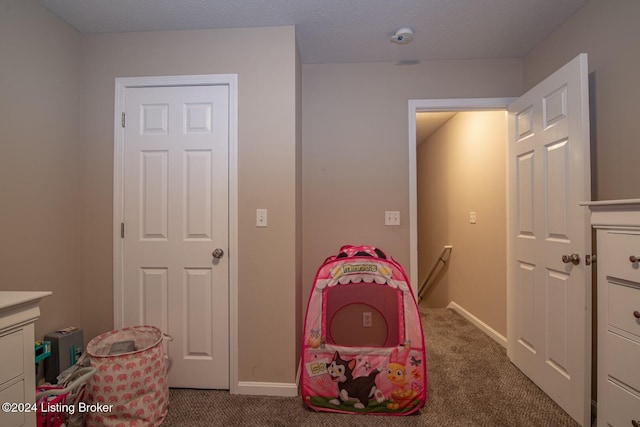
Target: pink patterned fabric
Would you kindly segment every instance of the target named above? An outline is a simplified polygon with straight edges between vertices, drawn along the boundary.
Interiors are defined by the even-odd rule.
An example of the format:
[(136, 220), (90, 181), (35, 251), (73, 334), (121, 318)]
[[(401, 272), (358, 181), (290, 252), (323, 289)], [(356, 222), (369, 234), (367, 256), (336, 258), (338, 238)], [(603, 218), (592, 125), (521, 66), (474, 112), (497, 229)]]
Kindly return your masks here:
[[(108, 410), (87, 413), (86, 426), (111, 426), (116, 427), (157, 426), (161, 424), (167, 413), (169, 395), (168, 390), (166, 360), (162, 346), (163, 335), (160, 330), (152, 326), (135, 326), (109, 332), (96, 337), (88, 343), (87, 350), (92, 366), (97, 367), (97, 372), (87, 384), (86, 404), (92, 404), (111, 405)], [(115, 355), (108, 355), (112, 344), (124, 341), (135, 341), (136, 351)]]
[[(317, 272), (309, 298), (305, 320), (302, 351), (301, 391), (304, 403), (314, 410), (345, 413), (388, 415), (407, 415), (415, 412), (425, 405), (427, 384), (426, 359), (421, 321), (417, 304), (403, 268), (394, 260), (372, 246), (348, 246), (342, 247), (337, 255), (328, 257)], [(368, 307), (366, 311), (375, 311), (383, 316), (385, 324), (390, 328), (383, 345), (356, 346), (333, 340), (331, 330), (332, 316), (350, 304)], [(348, 324), (341, 327), (362, 331), (361, 324)], [(381, 287), (389, 287), (383, 293)], [(333, 298), (331, 305), (326, 302)]]

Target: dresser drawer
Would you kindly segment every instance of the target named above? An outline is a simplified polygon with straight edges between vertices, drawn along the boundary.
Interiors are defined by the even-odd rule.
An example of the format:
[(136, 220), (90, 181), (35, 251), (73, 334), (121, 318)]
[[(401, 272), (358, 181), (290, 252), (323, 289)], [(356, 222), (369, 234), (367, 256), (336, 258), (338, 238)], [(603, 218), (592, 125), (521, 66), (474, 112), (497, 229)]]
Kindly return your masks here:
[(631, 340), (608, 331), (606, 343), (607, 347), (606, 362), (606, 374), (620, 382), (625, 384), (634, 389), (640, 391), (640, 369), (638, 368), (640, 359), (640, 343)]
[(602, 266), (605, 275), (640, 283), (640, 262), (631, 262), (629, 257), (634, 256), (640, 258), (640, 234), (617, 233), (608, 231), (600, 241), (599, 258), (603, 258)]
[(2, 361), (0, 364), (0, 385), (23, 374), (24, 372), (24, 356), (23, 352), (24, 346), (24, 332), (23, 328), (0, 337), (0, 360)]
[[(0, 403), (19, 403), (24, 402), (25, 390), (25, 386), (24, 379), (0, 391)], [(26, 422), (26, 412), (19, 412), (21, 411), (12, 412), (0, 411), (0, 424), (4, 427), (14, 427), (30, 425), (31, 424)]]
[(640, 422), (640, 397), (608, 381), (607, 384), (607, 398), (606, 425), (615, 427), (620, 426), (633, 426), (632, 421)]
[(633, 334), (640, 338), (640, 318), (636, 318), (636, 314), (640, 314), (640, 287), (628, 286), (612, 283), (608, 283), (608, 324), (612, 326)]

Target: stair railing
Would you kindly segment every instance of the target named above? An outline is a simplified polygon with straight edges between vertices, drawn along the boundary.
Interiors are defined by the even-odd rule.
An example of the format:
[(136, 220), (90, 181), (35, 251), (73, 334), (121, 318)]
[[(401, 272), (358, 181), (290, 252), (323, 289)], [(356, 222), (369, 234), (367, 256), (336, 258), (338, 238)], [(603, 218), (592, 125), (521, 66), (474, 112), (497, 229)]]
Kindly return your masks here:
[(451, 256), (452, 246), (450, 245), (445, 245), (426, 278), (422, 283), (419, 288), (418, 296), (420, 301), (423, 297), (423, 295), (429, 288), (433, 283), (432, 281), (430, 284), (430, 281), (440, 266), (446, 266)]

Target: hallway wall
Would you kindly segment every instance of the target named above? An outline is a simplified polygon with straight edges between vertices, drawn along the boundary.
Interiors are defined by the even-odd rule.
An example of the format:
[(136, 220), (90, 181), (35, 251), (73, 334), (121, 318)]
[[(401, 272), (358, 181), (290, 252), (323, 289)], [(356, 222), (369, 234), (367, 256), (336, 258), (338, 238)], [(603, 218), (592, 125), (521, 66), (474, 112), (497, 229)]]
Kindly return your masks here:
[[(417, 154), (419, 281), (424, 280), (445, 244), (454, 246), (449, 263), (433, 286), (426, 292), (422, 304), (427, 307), (446, 307), (452, 300), (506, 337), (506, 135), (506, 112), (502, 111), (459, 112), (437, 131), (431, 138), (419, 145)], [(470, 224), (470, 212), (476, 212), (477, 224)]]

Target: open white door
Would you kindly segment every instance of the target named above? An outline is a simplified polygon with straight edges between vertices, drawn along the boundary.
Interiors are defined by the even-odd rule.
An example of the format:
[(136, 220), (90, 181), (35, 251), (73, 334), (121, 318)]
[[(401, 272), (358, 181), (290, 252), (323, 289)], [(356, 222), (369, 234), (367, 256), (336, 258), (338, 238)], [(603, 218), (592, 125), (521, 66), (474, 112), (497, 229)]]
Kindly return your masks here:
[(578, 204), (591, 198), (587, 54), (581, 54), (528, 92), (509, 106), (509, 127), (508, 166), (509, 170), (508, 291), (508, 354), (512, 362), (579, 423), (584, 426), (590, 424), (591, 344), (591, 268), (585, 262), (591, 249), (591, 236), (588, 210)]

